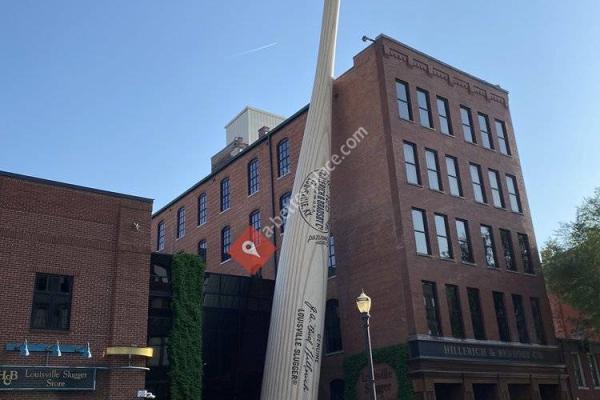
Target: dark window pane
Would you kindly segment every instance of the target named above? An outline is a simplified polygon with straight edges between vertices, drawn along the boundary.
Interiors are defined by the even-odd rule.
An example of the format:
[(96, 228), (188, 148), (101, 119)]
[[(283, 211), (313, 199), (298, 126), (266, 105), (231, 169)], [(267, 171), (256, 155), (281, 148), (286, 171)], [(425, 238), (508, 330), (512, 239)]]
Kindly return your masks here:
[(500, 151), (502, 154), (509, 155), (511, 154), (510, 148), (506, 134), (506, 130), (504, 122), (499, 120), (495, 120), (495, 125), (498, 142)]
[(503, 256), (508, 270), (516, 271), (516, 265), (514, 255), (512, 240), (510, 231), (502, 229), (500, 231), (501, 235), (501, 239), (503, 251)]
[(396, 91), (397, 99), (399, 114), (400, 118), (407, 120), (412, 120), (412, 113), (410, 103), (410, 99), (408, 91), (408, 86), (405, 82), (397, 81), (396, 84)]
[(185, 213), (185, 209), (186, 208), (182, 207), (178, 209), (177, 214), (177, 228), (176, 235), (177, 239), (182, 238), (185, 234), (185, 220), (186, 218)]
[(226, 178), (221, 181), (220, 188), (220, 211), (222, 212), (230, 208), (230, 183), (229, 178)]
[(509, 328), (504, 299), (504, 294), (499, 292), (493, 292), (493, 296), (496, 315), (499, 333), (500, 340), (508, 342), (511, 341), (510, 329)]
[(429, 188), (436, 190), (442, 190), (440, 173), (439, 172), (439, 167), (437, 155), (437, 152), (432, 150), (426, 149), (425, 153), (426, 155), (426, 160)]
[(487, 115), (479, 113), (478, 118), (481, 135), (482, 143), (483, 147), (490, 149), (494, 149), (492, 138), (490, 133), (489, 122)]
[(278, 176), (280, 177), (286, 175), (290, 172), (290, 164), (289, 141), (288, 139), (284, 139), (280, 141), (277, 147), (278, 165)]
[(513, 294), (512, 297), (515, 318), (516, 320), (519, 337), (519, 341), (523, 343), (529, 343), (529, 336), (527, 326), (526, 318), (522, 301), (522, 296)]
[(221, 261), (223, 262), (228, 260), (231, 258), (230, 253), (231, 237), (231, 233), (230, 228), (231, 227), (227, 226), (222, 229), (221, 234)]
[(413, 226), (416, 244), (417, 253), (426, 255), (430, 254), (429, 242), (427, 230), (426, 225), (426, 219), (424, 211), (416, 209), (412, 209), (412, 214)]
[(516, 178), (510, 175), (506, 175), (506, 180), (511, 208), (512, 211), (517, 212), (522, 212), (521, 202), (517, 186)]
[(440, 128), (440, 132), (447, 135), (452, 135), (451, 121), (449, 111), (448, 100), (439, 96), (437, 99), (437, 107), (439, 119)]
[(439, 310), (437, 298), (436, 287), (435, 283), (429, 282), (424, 281), (422, 284), (424, 300), (426, 311), (426, 318), (428, 326), (428, 334), (434, 336), (442, 336), (441, 326), (440, 321), (439, 314)]
[(335, 242), (334, 237), (331, 233), (328, 240), (328, 277), (331, 277), (336, 275), (336, 265), (335, 246)]
[(519, 233), (518, 235), (518, 239), (521, 256), (523, 267), (523, 271), (532, 275), (534, 272), (533, 264), (532, 264), (530, 247), (528, 237), (527, 235)]
[(474, 164), (470, 164), (470, 172), (472, 183), (474, 198), (477, 202), (483, 203), (487, 202), (484, 188), (481, 175), (481, 170), (479, 165)]
[(482, 340), (486, 340), (486, 337), (484, 323), (481, 307), (479, 289), (473, 288), (467, 288), (471, 320), (473, 328), (474, 334), (475, 339)]
[(325, 323), (325, 349), (326, 353), (330, 353), (337, 352), (342, 350), (342, 340), (341, 327), (338, 309), (339, 308), (338, 301), (334, 299), (329, 299), (326, 304)]
[(202, 225), (202, 224), (206, 223), (207, 217), (207, 195), (203, 192), (198, 198), (198, 225)]
[(419, 185), (421, 183), (420, 180), (418, 162), (416, 152), (416, 146), (411, 143), (405, 142), (403, 148), (404, 155), (405, 161), (405, 166), (407, 181), (410, 183)]
[(460, 298), (459, 291), (458, 287), (453, 285), (446, 285), (446, 289), (447, 301), (449, 310), (452, 333), (453, 337), (460, 338), (465, 338), (464, 327)]
[(258, 192), (259, 188), (259, 180), (258, 159), (252, 159), (248, 164), (248, 196)]
[(532, 315), (533, 316), (535, 332), (536, 336), (536, 341), (538, 344), (545, 345), (547, 344), (544, 326), (542, 316), (542, 312), (539, 298), (534, 298), (530, 298)]
[(470, 238), (467, 221), (457, 219), (456, 222), (457, 238), (459, 245), (461, 253), (461, 260), (464, 262), (474, 262), (471, 243)]
[(476, 143), (475, 137), (473, 132), (471, 112), (469, 108), (462, 106), (460, 108), (461, 122), (463, 130), (464, 139), (468, 142), (472, 143)]
[(30, 327), (34, 329), (68, 330), (70, 325), (71, 296), (73, 281), (73, 277), (69, 276), (43, 274), (37, 273), (35, 282)]
[(495, 207), (502, 208), (504, 207), (504, 201), (502, 189), (499, 183), (499, 175), (497, 171), (489, 169), (488, 172), (488, 176), (490, 184), (490, 188), (491, 190), (493, 203)]
[(157, 251), (160, 251), (164, 249), (165, 245), (165, 225), (164, 221), (160, 221), (158, 225), (157, 230)]
[(437, 241), (438, 242), (439, 256), (442, 258), (449, 259), (453, 258), (452, 246), (448, 230), (447, 217), (443, 215), (436, 214), (434, 219), (435, 221)]
[(459, 196), (459, 197), (463, 195), (462, 191), (462, 187), (460, 179), (458, 166), (458, 162), (456, 158), (450, 156), (446, 156), (446, 165), (448, 177), (449, 187), (450, 193), (454, 196)]
[(417, 89), (417, 97), (419, 110), (420, 124), (425, 127), (432, 128), (432, 122), (429, 101), (429, 96), (428, 92), (422, 89)]

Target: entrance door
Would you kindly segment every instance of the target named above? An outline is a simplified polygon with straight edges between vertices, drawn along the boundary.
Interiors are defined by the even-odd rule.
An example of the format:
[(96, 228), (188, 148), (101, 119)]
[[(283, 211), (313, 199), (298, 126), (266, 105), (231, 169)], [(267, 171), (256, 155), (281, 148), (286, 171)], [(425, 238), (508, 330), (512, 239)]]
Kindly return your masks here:
[(540, 395), (543, 400), (560, 400), (560, 386), (556, 384), (541, 384), (539, 385)]
[(510, 396), (510, 400), (532, 400), (530, 388), (530, 385), (526, 384), (510, 384), (508, 385)]
[(499, 400), (498, 393), (497, 384), (473, 384), (474, 400)]
[(464, 396), (463, 395), (463, 388), (462, 384), (443, 384), (439, 383), (435, 384), (435, 388), (436, 400), (463, 400)]

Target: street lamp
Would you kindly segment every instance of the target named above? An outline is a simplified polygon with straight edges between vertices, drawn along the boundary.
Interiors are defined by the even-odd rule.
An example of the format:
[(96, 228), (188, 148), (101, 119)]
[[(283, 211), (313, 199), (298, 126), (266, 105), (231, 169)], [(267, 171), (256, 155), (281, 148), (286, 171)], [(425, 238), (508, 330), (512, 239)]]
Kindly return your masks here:
[(369, 370), (370, 396), (371, 400), (377, 400), (374, 372), (371, 343), (369, 323), (370, 318), (371, 298), (365, 294), (364, 289), (360, 296), (356, 300), (356, 304), (362, 318), (365, 332), (365, 344), (368, 360)]

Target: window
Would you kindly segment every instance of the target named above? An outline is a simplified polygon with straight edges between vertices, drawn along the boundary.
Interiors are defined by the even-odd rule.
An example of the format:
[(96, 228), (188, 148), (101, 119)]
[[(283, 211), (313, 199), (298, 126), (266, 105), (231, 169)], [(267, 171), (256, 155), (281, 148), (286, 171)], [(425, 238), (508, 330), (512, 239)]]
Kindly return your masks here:
[(290, 162), (289, 145), (289, 141), (287, 138), (282, 140), (278, 144), (277, 148), (278, 170), (278, 176), (281, 177), (287, 175), (290, 171)]
[(251, 195), (259, 191), (259, 172), (258, 167), (259, 169), (259, 164), (258, 159), (255, 158), (248, 163), (248, 195)]
[(493, 297), (499, 334), (500, 340), (507, 342), (511, 341), (511, 337), (505, 305), (504, 298), (504, 294), (500, 292), (493, 292)]
[(37, 329), (60, 330), (68, 330), (70, 326), (71, 306), (72, 299), (73, 277), (69, 276), (56, 275), (36, 273), (31, 320), (31, 329)]
[(530, 298), (531, 308), (533, 319), (536, 337), (536, 343), (543, 345), (547, 343), (543, 321), (542, 316), (542, 312), (539, 298), (532, 297)]
[(507, 155), (511, 155), (510, 147), (507, 139), (506, 132), (505, 123), (499, 120), (495, 120), (495, 127), (498, 140), (499, 149), (502, 154)]
[(168, 337), (150, 337), (148, 340), (148, 346), (154, 349), (152, 358), (148, 362), (148, 367), (168, 367), (169, 363), (168, 352)]
[(463, 318), (462, 314), (460, 298), (459, 291), (458, 287), (454, 285), (446, 285), (446, 293), (450, 319), (452, 333), (453, 337), (458, 338), (464, 338), (465, 336)]
[(415, 238), (416, 246), (416, 250), (418, 254), (426, 255), (430, 255), (430, 248), (427, 228), (427, 224), (425, 212), (422, 210), (416, 209), (412, 209), (412, 214), (413, 226)]
[(506, 175), (506, 180), (508, 191), (511, 209), (513, 212), (517, 212), (522, 213), (522, 208), (518, 189), (516, 179), (513, 175)]
[(407, 83), (400, 81), (396, 81), (396, 93), (400, 118), (407, 120), (412, 120), (412, 115), (410, 99), (408, 87)]
[(336, 275), (336, 266), (335, 245), (334, 236), (330, 234), (328, 241), (328, 277), (332, 277)]
[(160, 221), (157, 227), (157, 251), (160, 251), (164, 249), (165, 245), (165, 225), (164, 221)]
[(330, 385), (330, 395), (329, 399), (332, 400), (344, 400), (344, 380), (338, 379), (334, 379), (336, 380), (331, 381), (329, 387)]
[(281, 229), (281, 233), (284, 233), (286, 221), (287, 221), (288, 211), (290, 201), (291, 197), (291, 193), (289, 192), (281, 196), (280, 199), (279, 203), (280, 207), (280, 213), (282, 220)]
[(433, 126), (430, 109), (429, 97), (429, 93), (422, 89), (417, 89), (417, 97), (419, 112), (420, 124), (425, 127), (432, 128)]
[(231, 258), (230, 252), (231, 240), (231, 231), (229, 226), (227, 226), (222, 229), (221, 234), (221, 262), (225, 262)]
[(490, 169), (488, 171), (488, 176), (490, 184), (491, 194), (492, 192), (492, 198), (494, 206), (500, 208), (504, 208), (504, 201), (502, 189), (499, 183), (499, 175), (497, 171)]
[(181, 238), (186, 235), (185, 234), (185, 207), (182, 207), (178, 209), (177, 214), (177, 226), (176, 237), (177, 239)]
[(527, 323), (522, 300), (522, 296), (520, 295), (513, 294), (512, 297), (515, 318), (516, 320), (519, 338), (520, 343), (529, 343), (529, 336), (527, 327)]
[(413, 143), (404, 142), (404, 153), (406, 176), (408, 182), (413, 184), (420, 185), (421, 183), (419, 169), (418, 161), (416, 153), (416, 147)]
[(465, 141), (472, 143), (476, 143), (472, 125), (472, 119), (471, 110), (465, 106), (461, 106), (460, 108), (461, 122)]
[(573, 366), (573, 371), (575, 372), (576, 382), (578, 387), (581, 388), (586, 388), (586, 382), (583, 368), (580, 356), (578, 353), (572, 353), (571, 358)]
[(203, 239), (198, 242), (198, 253), (199, 257), (202, 262), (206, 262), (207, 256), (207, 241), (204, 239)]
[(198, 200), (198, 219), (197, 223), (198, 225), (202, 225), (206, 223), (207, 219), (207, 197), (206, 193), (203, 193), (199, 195)]
[(423, 281), (422, 285), (428, 330), (428, 334), (432, 336), (442, 336), (441, 326), (440, 322), (436, 286), (434, 282)]
[(429, 186), (431, 189), (441, 191), (442, 189), (441, 179), (439, 171), (439, 165), (438, 161), (437, 152), (426, 148), (426, 161), (428, 177)]
[(475, 201), (482, 203), (487, 203), (487, 201), (481, 175), (481, 169), (479, 165), (475, 164), (470, 164), (470, 173), (471, 177), (474, 196)]
[(229, 178), (225, 178), (221, 181), (220, 188), (220, 211), (222, 212), (230, 208), (230, 183)]
[(510, 231), (504, 229), (500, 229), (501, 242), (503, 251), (503, 255), (507, 270), (515, 271), (517, 270), (516, 265), (511, 235)]
[(337, 299), (331, 299), (326, 302), (325, 325), (325, 347), (326, 353), (332, 353), (342, 351), (342, 343), (341, 326), (338, 312), (339, 304)]
[(599, 388), (600, 386), (600, 371), (598, 367), (598, 361), (595, 355), (588, 352), (587, 356), (590, 367), (591, 374), (592, 376), (593, 384), (595, 388)]
[(254, 210), (249, 216), (249, 224), (256, 232), (253, 232), (252, 233), (252, 241), (256, 244), (260, 243), (260, 236), (257, 232), (260, 232), (261, 226), (261, 218), (260, 211), (258, 210)]
[(456, 224), (457, 238), (461, 254), (461, 261), (470, 263), (474, 262), (473, 254), (472, 249), (470, 237), (469, 233), (468, 222), (464, 220), (457, 219)]
[(434, 218), (435, 222), (437, 240), (440, 258), (449, 259), (453, 258), (452, 246), (450, 238), (447, 219), (446, 215), (436, 214)]
[(440, 128), (440, 132), (447, 135), (453, 135), (452, 131), (450, 115), (449, 110), (448, 100), (442, 97), (437, 97), (437, 107), (439, 119)]
[(530, 249), (528, 237), (526, 234), (517, 233), (518, 240), (524, 272), (530, 274), (534, 274), (534, 270), (530, 254)]
[(486, 265), (493, 268), (497, 267), (496, 262), (496, 255), (494, 242), (492, 228), (485, 225), (481, 225), (480, 229), (484, 250), (485, 255)]
[(491, 136), (489, 124), (489, 120), (487, 115), (478, 112), (478, 119), (482, 142), (483, 147), (490, 149), (494, 149), (493, 141)]
[(448, 179), (449, 187), (450, 194), (454, 196), (461, 197), (463, 196), (462, 187), (459, 171), (458, 162), (456, 158), (451, 156), (445, 156)]
[(468, 298), (472, 325), (475, 339), (482, 340), (486, 340), (486, 337), (484, 323), (481, 307), (480, 296), (479, 289), (475, 288), (467, 288)]

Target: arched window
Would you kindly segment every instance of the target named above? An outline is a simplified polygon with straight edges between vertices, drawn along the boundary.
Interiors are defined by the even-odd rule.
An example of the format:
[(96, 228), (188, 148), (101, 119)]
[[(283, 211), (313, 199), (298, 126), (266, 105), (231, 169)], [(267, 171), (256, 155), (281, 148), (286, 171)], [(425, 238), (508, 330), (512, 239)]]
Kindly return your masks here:
[(206, 193), (201, 193), (198, 198), (198, 219), (197, 224), (200, 225), (206, 223), (207, 219), (207, 197)]
[(231, 227), (227, 226), (222, 229), (221, 234), (221, 261), (223, 262), (228, 260), (232, 257), (230, 255), (231, 237), (231, 233), (230, 228)]
[(277, 148), (278, 170), (278, 176), (280, 177), (286, 175), (290, 172), (290, 161), (289, 146), (289, 142), (287, 138), (285, 138), (278, 143)]
[(230, 208), (230, 185), (229, 178), (225, 178), (221, 181), (220, 188), (220, 211), (224, 211)]
[(207, 250), (207, 241), (204, 239), (203, 239), (198, 242), (198, 255), (200, 259), (202, 262), (206, 262)]
[(326, 353), (332, 353), (342, 351), (342, 341), (340, 320), (338, 312), (339, 304), (337, 299), (331, 299), (326, 302), (325, 325), (325, 347)]
[(182, 207), (178, 209), (177, 214), (177, 228), (176, 235), (177, 239), (182, 238), (185, 234), (185, 207)]
[(259, 180), (259, 163), (257, 157), (248, 163), (248, 195), (251, 195), (259, 191), (260, 187)]
[(284, 232), (286, 220), (287, 220), (288, 212), (289, 205), (291, 197), (291, 194), (289, 191), (280, 197), (280, 215), (282, 219), (281, 232), (282, 233)]
[(330, 400), (344, 400), (344, 380), (338, 379), (336, 379), (331, 381), (329, 385), (330, 393)]

